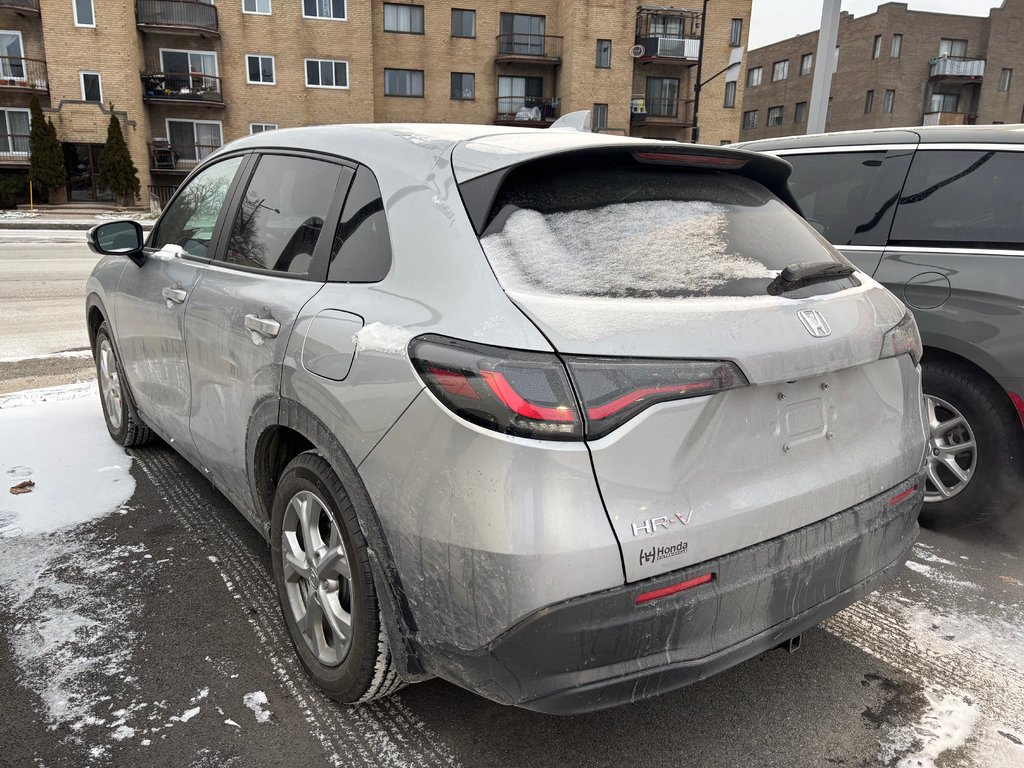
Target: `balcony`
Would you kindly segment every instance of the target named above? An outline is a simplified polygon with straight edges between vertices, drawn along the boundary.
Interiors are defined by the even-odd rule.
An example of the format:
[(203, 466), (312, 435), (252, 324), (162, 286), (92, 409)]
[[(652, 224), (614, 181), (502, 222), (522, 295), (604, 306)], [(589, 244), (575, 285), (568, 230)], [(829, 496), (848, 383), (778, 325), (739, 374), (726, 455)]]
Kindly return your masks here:
[(958, 57), (938, 57), (930, 61), (930, 79), (937, 80), (972, 81), (981, 81), (984, 75), (985, 59)]
[(221, 145), (185, 144), (170, 143), (164, 141), (154, 141), (148, 145), (150, 154), (150, 168), (152, 172), (172, 174), (188, 174), (200, 162), (222, 146)]
[(659, 62), (681, 64), (687, 66), (696, 65), (700, 55), (701, 12), (660, 6), (641, 7), (637, 14), (636, 26), (635, 45), (631, 52), (634, 58), (643, 63)]
[(532, 63), (550, 65), (558, 65), (561, 61), (563, 37), (559, 36), (552, 36), (533, 34), (510, 33), (497, 35), (497, 52), (495, 62), (518, 63)]
[(21, 167), (29, 165), (29, 134), (2, 134), (0, 138), (0, 168), (7, 167)]
[(642, 95), (631, 98), (630, 120), (632, 124), (669, 125), (679, 127), (693, 126), (693, 100), (689, 99), (659, 98), (647, 98)]
[(196, 73), (150, 72), (141, 74), (144, 101), (148, 103), (167, 103), (196, 105), (214, 108), (224, 108), (224, 104), (220, 77)]
[(922, 125), (926, 126), (943, 125), (947, 126), (974, 125), (978, 115), (972, 113), (952, 112), (929, 112), (923, 114)]
[(213, 5), (195, 0), (136, 0), (137, 27), (142, 31), (163, 34), (191, 34), (206, 37), (220, 37), (217, 8)]
[(0, 56), (0, 91), (35, 92), (49, 92), (46, 61), (19, 57), (6, 57)]
[(497, 97), (496, 102), (497, 115), (494, 121), (496, 125), (504, 125), (526, 127), (547, 127), (559, 117), (560, 100), (556, 98), (549, 98), (512, 96), (510, 97)]
[(38, 0), (0, 0), (0, 11), (8, 10), (24, 16), (30, 15), (34, 15), (38, 16), (40, 12)]

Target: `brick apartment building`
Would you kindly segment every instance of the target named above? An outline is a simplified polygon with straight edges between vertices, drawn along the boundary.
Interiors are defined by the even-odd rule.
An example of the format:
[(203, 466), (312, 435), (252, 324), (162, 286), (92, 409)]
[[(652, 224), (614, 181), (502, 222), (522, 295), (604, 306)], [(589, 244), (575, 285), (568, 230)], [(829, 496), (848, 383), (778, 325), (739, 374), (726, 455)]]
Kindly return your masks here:
[[(1004, 0), (1001, 7), (992, 9), (987, 18), (907, 10), (906, 2), (881, 4), (876, 12), (858, 19), (844, 11), (840, 20), (826, 131), (938, 124), (957, 125), (1024, 122), (1024, 0)], [(751, 51), (747, 58), (740, 139), (749, 140), (806, 133), (808, 108), (818, 37), (814, 31)]]
[[(221, 144), (254, 131), (326, 123), (418, 121), (547, 126), (566, 112), (591, 108), (596, 129), (630, 135), (689, 140), (693, 119), (693, 92), (704, 26), (703, 80), (727, 67), (731, 51), (747, 42), (751, 0), (714, 0), (702, 20), (699, 0), (690, 0), (697, 10), (668, 6), (639, 6), (625, 0), (427, 0), (415, 4), (362, 0), (221, 0), (216, 4), (187, 0), (0, 0), (0, 173), (24, 173), (28, 163), (29, 99), (37, 94), (63, 142), (71, 200), (109, 199), (96, 182), (98, 158), (113, 104), (143, 183), (157, 197), (166, 196), (197, 163)], [(701, 141), (715, 144), (738, 140), (743, 85), (734, 69), (703, 87), (698, 118)]]

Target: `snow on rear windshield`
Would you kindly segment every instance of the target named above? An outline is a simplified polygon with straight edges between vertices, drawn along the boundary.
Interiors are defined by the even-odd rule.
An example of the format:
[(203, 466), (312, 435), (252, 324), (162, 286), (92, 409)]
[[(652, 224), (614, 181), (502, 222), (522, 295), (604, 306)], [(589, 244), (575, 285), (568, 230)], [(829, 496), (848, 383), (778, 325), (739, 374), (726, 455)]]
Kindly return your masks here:
[(724, 175), (650, 171), (574, 171), (549, 180), (538, 190), (536, 178), (504, 194), (498, 214), (480, 242), (502, 286), (511, 292), (594, 297), (660, 298), (764, 295), (766, 286), (782, 268), (794, 262), (832, 259), (829, 249), (790, 210), (754, 181)]

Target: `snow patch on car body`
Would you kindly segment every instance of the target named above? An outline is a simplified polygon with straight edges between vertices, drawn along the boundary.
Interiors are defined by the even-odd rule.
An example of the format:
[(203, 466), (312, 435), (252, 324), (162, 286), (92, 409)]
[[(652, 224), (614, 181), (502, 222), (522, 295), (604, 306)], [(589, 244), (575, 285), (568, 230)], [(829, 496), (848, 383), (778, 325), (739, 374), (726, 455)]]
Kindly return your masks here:
[(405, 354), (409, 342), (415, 334), (412, 330), (402, 327), (375, 322), (367, 325), (362, 328), (352, 336), (352, 340), (356, 345), (357, 351), (368, 352), (375, 352), (388, 355), (401, 356)]

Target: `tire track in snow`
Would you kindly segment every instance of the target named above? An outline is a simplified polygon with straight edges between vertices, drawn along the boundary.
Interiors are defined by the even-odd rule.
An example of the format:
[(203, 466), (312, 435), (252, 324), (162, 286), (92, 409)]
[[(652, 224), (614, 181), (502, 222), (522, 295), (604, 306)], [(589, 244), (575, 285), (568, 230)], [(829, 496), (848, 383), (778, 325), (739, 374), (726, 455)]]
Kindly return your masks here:
[(263, 656), (269, 661), (282, 687), (297, 703), (314, 736), (324, 749), (332, 765), (392, 766), (396, 768), (426, 768), (443, 765), (459, 768), (460, 763), (451, 751), (441, 743), (431, 729), (394, 696), (379, 702), (344, 708), (324, 695), (313, 683), (301, 667), (283, 625), (274, 585), (264, 562), (246, 545), (213, 505), (199, 491), (194, 477), (188, 477), (165, 450), (133, 451), (139, 466), (186, 529), (195, 536), (205, 533), (217, 546), (204, 545), (234, 602), (242, 609), (255, 635)]

